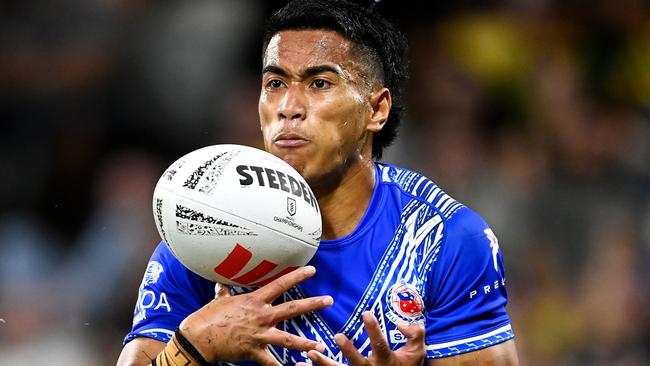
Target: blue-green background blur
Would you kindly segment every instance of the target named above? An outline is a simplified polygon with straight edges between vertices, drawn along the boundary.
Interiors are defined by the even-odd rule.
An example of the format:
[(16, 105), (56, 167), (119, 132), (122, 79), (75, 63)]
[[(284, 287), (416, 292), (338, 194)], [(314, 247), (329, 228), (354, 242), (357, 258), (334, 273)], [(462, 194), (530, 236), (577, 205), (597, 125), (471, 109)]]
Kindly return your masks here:
[[(449, 1), (447, 5), (405, 0), (385, 0), (378, 6), (410, 37), (411, 77), (407, 97), (408, 115), (395, 142), (383, 159), (424, 173), (459, 200), (481, 213), (498, 236), (506, 261), (509, 304), (522, 365), (650, 365), (650, 8), (647, 2), (630, 0), (586, 1), (533, 0), (485, 1)], [(261, 147), (257, 110), (260, 77), (261, 31), (264, 18), (282, 1), (202, 0), (4, 0), (0, 4), (0, 365), (114, 365), (129, 327), (138, 287), (148, 258), (159, 239), (152, 219), (150, 199), (156, 180), (171, 161), (192, 150), (209, 144), (236, 143)]]

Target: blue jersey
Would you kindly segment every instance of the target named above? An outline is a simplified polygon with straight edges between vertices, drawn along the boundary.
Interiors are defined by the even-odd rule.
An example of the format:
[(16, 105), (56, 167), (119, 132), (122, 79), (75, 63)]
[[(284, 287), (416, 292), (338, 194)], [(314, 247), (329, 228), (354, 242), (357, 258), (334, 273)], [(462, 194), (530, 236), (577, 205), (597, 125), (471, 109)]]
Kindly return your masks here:
[[(425, 324), (426, 358), (439, 358), (477, 350), (506, 341), (514, 336), (505, 307), (507, 301), (505, 275), (497, 238), (480, 216), (446, 194), (432, 182), (419, 174), (393, 166), (377, 163), (375, 187), (369, 206), (359, 225), (350, 235), (334, 240), (323, 240), (310, 264), (317, 268), (316, 275), (282, 295), (280, 302), (318, 295), (331, 295), (335, 301), (331, 307), (278, 323), (277, 328), (323, 343), (326, 347), (325, 354), (336, 361), (347, 363), (332, 337), (339, 332), (351, 339), (362, 354), (367, 355), (371, 350), (370, 342), (364, 330), (361, 313), (368, 310), (374, 313), (392, 349), (397, 349), (406, 343), (406, 337), (395, 327), (398, 322), (415, 322)], [(125, 337), (125, 343), (140, 335), (168, 342), (179, 322), (214, 298), (214, 283), (200, 277), (184, 267), (162, 242), (154, 252), (141, 285), (134, 315), (133, 330)], [(307, 360), (305, 353), (273, 346), (271, 351), (282, 364), (291, 364)], [(235, 293), (248, 291), (242, 288), (233, 288)]]

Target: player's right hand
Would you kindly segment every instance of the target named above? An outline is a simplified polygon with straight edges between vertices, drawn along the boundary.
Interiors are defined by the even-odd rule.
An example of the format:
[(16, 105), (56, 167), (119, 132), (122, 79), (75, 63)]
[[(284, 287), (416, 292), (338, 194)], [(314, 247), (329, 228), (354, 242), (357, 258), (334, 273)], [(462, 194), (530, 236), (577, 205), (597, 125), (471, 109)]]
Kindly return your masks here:
[(208, 362), (222, 361), (231, 362), (253, 360), (265, 366), (281, 365), (273, 356), (267, 346), (271, 344), (307, 352), (311, 350), (324, 351), (324, 346), (317, 342), (282, 331), (274, 327), (277, 323), (305, 313), (319, 310), (332, 305), (333, 299), (329, 296), (320, 296), (290, 301), (275, 306), (271, 305), (274, 300), (294, 286), (316, 274), (313, 266), (306, 266), (295, 270), (250, 293), (230, 296), (228, 288), (218, 286), (215, 299), (183, 320), (179, 327), (180, 331)]

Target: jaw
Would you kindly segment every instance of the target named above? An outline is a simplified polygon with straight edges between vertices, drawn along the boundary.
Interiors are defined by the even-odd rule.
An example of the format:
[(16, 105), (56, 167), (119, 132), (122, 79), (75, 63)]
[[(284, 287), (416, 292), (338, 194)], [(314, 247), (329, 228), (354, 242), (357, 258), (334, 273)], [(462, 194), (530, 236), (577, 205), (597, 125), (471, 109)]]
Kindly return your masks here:
[(297, 148), (280, 147), (272, 142), (266, 144), (268, 151), (286, 162), (299, 172), (311, 186), (313, 190), (321, 190), (328, 191), (335, 188), (342, 180), (346, 180), (348, 176), (355, 175), (365, 167), (372, 166), (372, 133), (363, 136), (350, 147), (339, 146), (326, 148), (318, 145), (318, 141), (312, 141)]

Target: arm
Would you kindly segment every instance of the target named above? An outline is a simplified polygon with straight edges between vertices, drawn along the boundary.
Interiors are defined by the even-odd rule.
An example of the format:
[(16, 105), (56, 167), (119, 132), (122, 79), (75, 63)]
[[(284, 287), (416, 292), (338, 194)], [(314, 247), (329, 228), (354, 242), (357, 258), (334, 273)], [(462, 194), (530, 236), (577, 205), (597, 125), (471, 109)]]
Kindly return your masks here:
[[(134, 327), (125, 339), (125, 345), (117, 365), (146, 365), (165, 351), (170, 355), (177, 354), (179, 345), (186, 351), (195, 349), (199, 355), (196, 360), (203, 358), (208, 361), (220, 360), (225, 361), (255, 360), (265, 365), (279, 365), (268, 349), (269, 344), (306, 351), (323, 347), (316, 342), (280, 331), (274, 326), (280, 321), (329, 306), (333, 299), (327, 295), (290, 301), (275, 306), (271, 305), (275, 299), (297, 284), (312, 276), (315, 272), (314, 267), (305, 267), (295, 270), (252, 292), (233, 296), (228, 288), (206, 280), (191, 272), (178, 261), (164, 243), (161, 243), (152, 256), (141, 285), (134, 315)], [(179, 343), (179, 337), (188, 341)]]
[(428, 361), (428, 366), (514, 366), (518, 366), (519, 364), (514, 340), (510, 340), (503, 343), (483, 349), (459, 355), (436, 359), (432, 359)]
[(165, 348), (165, 343), (151, 338), (139, 337), (126, 344), (121, 353), (117, 362), (117, 366), (144, 366), (150, 364), (153, 359)]
[[(279, 322), (309, 312), (319, 310), (332, 304), (332, 297), (322, 296), (296, 300), (273, 306), (273, 301), (294, 286), (315, 274), (314, 267), (309, 266), (297, 269), (250, 293), (233, 296), (226, 290), (219, 290), (215, 299), (188, 316), (180, 323), (178, 333), (166, 345), (160, 341), (143, 338), (136, 338), (125, 346), (118, 362), (118, 366), (131, 365), (147, 365), (156, 357), (159, 365), (175, 365), (179, 363), (163, 363), (161, 359), (170, 360), (181, 351), (197, 360), (202, 359), (209, 363), (219, 361), (236, 362), (246, 360), (253, 360), (263, 365), (281, 366), (269, 350), (268, 345), (273, 344), (288, 348), (309, 351), (323, 348), (317, 342), (281, 331), (274, 326)], [(184, 338), (190, 343), (189, 347), (183, 345), (180, 338)]]
[[(502, 256), (496, 237), (479, 215), (465, 207), (457, 211), (446, 223), (446, 231), (432, 275), (426, 323), (427, 359), (457, 359), (460, 365), (480, 365), (484, 362), (474, 363), (467, 361), (480, 355), (482, 359), (501, 349), (498, 345), (512, 339), (514, 335), (506, 310), (507, 298), (505, 275)], [(467, 353), (466, 359), (460, 356)], [(513, 346), (511, 351), (516, 353)]]

